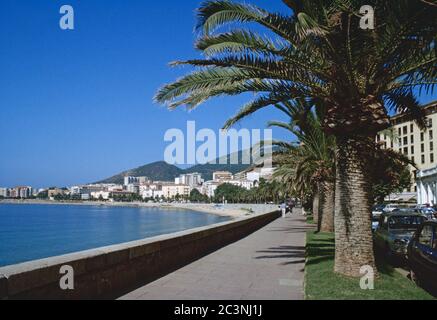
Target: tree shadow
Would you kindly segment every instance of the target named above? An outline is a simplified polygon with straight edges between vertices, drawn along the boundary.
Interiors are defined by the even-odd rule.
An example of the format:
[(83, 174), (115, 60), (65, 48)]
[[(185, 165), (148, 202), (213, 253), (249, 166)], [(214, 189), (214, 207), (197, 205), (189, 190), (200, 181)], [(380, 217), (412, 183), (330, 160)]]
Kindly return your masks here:
[(306, 231), (304, 232), (310, 231), (314, 229), (315, 228), (310, 226), (308, 227), (296, 227), (280, 228), (270, 229), (267, 231), (272, 232), (287, 232), (291, 233), (294, 231)]
[(281, 265), (287, 265), (305, 263), (305, 246), (278, 246), (280, 247), (275, 247), (257, 251), (257, 253), (262, 253), (266, 255), (261, 255), (254, 258), (255, 259), (292, 259), (286, 262), (282, 262)]
[[(306, 253), (307, 257), (312, 257), (307, 261), (306, 265), (314, 265), (325, 261), (334, 260), (335, 256), (335, 250), (334, 237), (329, 236), (331, 237), (327, 238), (314, 239), (311, 243), (307, 243), (306, 248)], [(319, 235), (321, 233), (315, 233)]]

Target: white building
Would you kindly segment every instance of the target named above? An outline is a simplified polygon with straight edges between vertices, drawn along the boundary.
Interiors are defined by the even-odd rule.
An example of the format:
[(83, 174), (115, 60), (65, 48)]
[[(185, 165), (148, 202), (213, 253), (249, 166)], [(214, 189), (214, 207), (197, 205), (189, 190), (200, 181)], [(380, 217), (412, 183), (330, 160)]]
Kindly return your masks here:
[(154, 184), (143, 185), (139, 187), (139, 192), (142, 198), (145, 199), (149, 198), (158, 199), (163, 197), (164, 193), (162, 189), (162, 184), (158, 184), (152, 183)]
[(192, 189), (190, 186), (186, 185), (166, 184), (162, 186), (163, 197), (170, 199), (176, 197), (178, 194), (180, 197), (189, 196), (190, 194)]
[(208, 181), (204, 183), (201, 190), (201, 193), (211, 198), (215, 196), (215, 192), (219, 185), (223, 183), (221, 183), (216, 181)]
[(164, 193), (162, 190), (158, 190), (148, 189), (141, 192), (140, 193), (141, 197), (144, 199), (159, 199), (163, 197), (164, 197)]
[(213, 181), (218, 182), (224, 182), (233, 180), (233, 176), (231, 172), (225, 171), (218, 171), (213, 173)]
[(8, 196), (8, 189), (6, 188), (0, 188), (0, 197), (2, 197), (7, 198)]
[(416, 176), (417, 190), (417, 200), (419, 205), (433, 205), (437, 204), (437, 167), (427, 170), (419, 171)]
[(127, 176), (125, 177), (124, 178), (124, 185), (127, 186), (132, 184), (137, 185), (143, 185), (151, 181), (148, 179), (150, 178), (142, 176), (140, 177)]
[(70, 190), (70, 194), (73, 195), (80, 195), (81, 193), (81, 187), (79, 186), (73, 186), (68, 190)]
[(128, 184), (126, 187), (126, 191), (130, 192), (131, 193), (139, 194), (140, 190), (140, 186), (135, 184)]
[(237, 186), (238, 186), (245, 189), (250, 190), (254, 187), (255, 183), (255, 182), (248, 180), (232, 180), (227, 182), (228, 183)]
[(107, 190), (110, 192), (118, 191), (122, 191), (123, 190), (123, 186), (122, 185), (112, 184), (107, 186)]
[(90, 196), (94, 199), (98, 199), (102, 198), (104, 200), (109, 200), (111, 193), (112, 192), (104, 191), (98, 191), (96, 192), (91, 192)]
[(203, 182), (203, 180), (201, 174), (197, 173), (191, 173), (187, 174), (184, 174), (175, 179), (175, 184), (178, 185), (187, 185), (193, 188), (200, 186)]
[(262, 179), (268, 180), (272, 179), (272, 178), (275, 168), (266, 168), (262, 167), (260, 168), (255, 168), (247, 172), (246, 177), (247, 180), (254, 182), (259, 182), (261, 178)]
[(15, 198), (20, 198), (25, 199), (31, 197), (33, 193), (32, 188), (33, 187), (25, 186), (19, 186), (12, 189), (11, 189), (10, 193), (10, 197)]

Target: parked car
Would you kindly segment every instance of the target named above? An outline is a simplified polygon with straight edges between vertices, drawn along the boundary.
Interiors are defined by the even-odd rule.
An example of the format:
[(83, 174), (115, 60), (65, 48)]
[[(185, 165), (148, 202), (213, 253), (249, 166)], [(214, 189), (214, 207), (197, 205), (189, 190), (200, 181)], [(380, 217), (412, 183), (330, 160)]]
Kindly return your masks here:
[(378, 228), (379, 222), (381, 216), (384, 212), (385, 205), (377, 205), (373, 207), (372, 208), (372, 231), (374, 232)]
[(384, 211), (384, 210), (386, 206), (387, 205), (379, 204), (381, 205), (376, 205), (372, 207), (372, 214), (375, 215), (380, 215), (385, 212)]
[(378, 229), (380, 218), (381, 215), (376, 214), (372, 214), (372, 231), (374, 232)]
[(427, 219), (428, 220), (433, 220), (437, 218), (437, 211), (434, 209), (430, 207), (424, 207), (426, 208), (416, 209), (416, 212), (423, 214)]
[(408, 262), (411, 272), (411, 276), (419, 285), (428, 286), (437, 291), (437, 221), (427, 221), (420, 227), (412, 238), (408, 247)]
[(423, 215), (412, 210), (407, 211), (407, 210), (382, 214), (379, 221), (379, 225), (377, 229), (374, 233), (374, 241), (375, 247), (378, 252), (390, 257), (406, 258), (408, 245), (415, 232), (426, 220), (426, 219)]
[(394, 211), (395, 210), (399, 209), (399, 206), (394, 204), (390, 204), (386, 205), (383, 209), (384, 214), (385, 213), (389, 213)]

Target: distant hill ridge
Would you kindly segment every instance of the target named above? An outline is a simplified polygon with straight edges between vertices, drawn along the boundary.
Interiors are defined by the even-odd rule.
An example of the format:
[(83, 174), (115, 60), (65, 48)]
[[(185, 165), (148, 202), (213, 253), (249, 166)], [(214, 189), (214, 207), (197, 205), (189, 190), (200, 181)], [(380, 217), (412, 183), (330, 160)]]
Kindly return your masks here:
[[(201, 174), (203, 179), (208, 180), (212, 180), (213, 172), (218, 171), (228, 171), (234, 174), (248, 169), (251, 165), (241, 164), (242, 161), (241, 152), (239, 154), (239, 164), (229, 164), (231, 161), (227, 161), (228, 164), (214, 164), (196, 165), (187, 169), (182, 169), (174, 165), (171, 165), (163, 161), (155, 162), (119, 173), (113, 176), (97, 182), (95, 183), (106, 183), (123, 184), (125, 176), (145, 176), (155, 181), (172, 181), (177, 177), (182, 174), (197, 172)], [(230, 160), (230, 154), (226, 157)], [(215, 163), (219, 163), (218, 158)]]

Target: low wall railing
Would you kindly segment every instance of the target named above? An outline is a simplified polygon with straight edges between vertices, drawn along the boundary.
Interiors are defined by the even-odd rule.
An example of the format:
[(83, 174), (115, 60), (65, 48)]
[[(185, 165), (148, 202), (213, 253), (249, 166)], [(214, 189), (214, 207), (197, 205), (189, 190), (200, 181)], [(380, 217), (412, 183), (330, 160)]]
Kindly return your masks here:
[[(127, 243), (101, 248), (0, 268), (0, 299), (60, 299), (64, 300), (89, 299), (113, 299), (166, 275), (224, 246), (241, 239), (266, 225), (280, 216), (278, 211), (265, 214), (261, 214), (214, 225)], [(66, 276), (72, 276), (73, 282), (73, 287), (66, 288), (60, 285)], [(68, 274), (69, 269), (72, 273)]]

